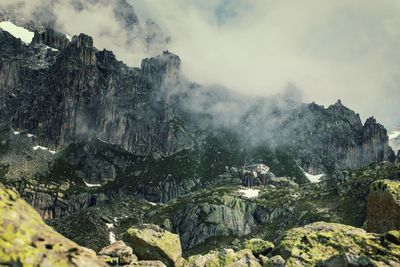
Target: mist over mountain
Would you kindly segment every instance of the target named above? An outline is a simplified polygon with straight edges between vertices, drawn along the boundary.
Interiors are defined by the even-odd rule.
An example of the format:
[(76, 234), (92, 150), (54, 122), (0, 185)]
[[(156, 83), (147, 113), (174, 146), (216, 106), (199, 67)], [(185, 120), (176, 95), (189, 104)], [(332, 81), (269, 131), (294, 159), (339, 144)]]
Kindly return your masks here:
[[(389, 0), (382, 6), (366, 0), (361, 8), (352, 1), (322, 4), (316, 0), (303, 3), (258, 1), (167, 1), (85, 0), (5, 0), (0, 3), (0, 213), (4, 214), (0, 230), (0, 264), (11, 265), (54, 266), (58, 261), (70, 266), (188, 266), (396, 266), (400, 263), (399, 218), (400, 158), (398, 130), (386, 130), (398, 121), (395, 41), (397, 17), (393, 13), (397, 6)], [(76, 243), (71, 242), (53, 231), (48, 225)], [(374, 36), (381, 33), (379, 41)]]

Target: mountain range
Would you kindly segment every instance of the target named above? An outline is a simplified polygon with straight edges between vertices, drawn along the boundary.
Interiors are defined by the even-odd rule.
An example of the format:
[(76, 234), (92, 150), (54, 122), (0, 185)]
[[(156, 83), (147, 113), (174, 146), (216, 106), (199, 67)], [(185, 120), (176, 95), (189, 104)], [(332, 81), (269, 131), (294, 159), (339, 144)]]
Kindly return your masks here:
[[(275, 240), (290, 229), (321, 221), (363, 227), (368, 216), (367, 212), (369, 187), (378, 179), (400, 180), (400, 160), (398, 131), (389, 132), (372, 117), (363, 122), (358, 114), (339, 101), (327, 107), (314, 103), (302, 103), (294, 86), (289, 84), (282, 94), (265, 97), (254, 97), (241, 95), (221, 86), (204, 86), (188, 80), (181, 69), (181, 58), (168, 51), (161, 51), (168, 41), (158, 25), (150, 21), (142, 25), (131, 6), (124, 0), (114, 0), (111, 4), (121, 27), (126, 30), (127, 45), (137, 42), (143, 43), (150, 54), (159, 51), (160, 55), (143, 59), (140, 67), (131, 67), (118, 59), (112, 51), (96, 49), (92, 37), (83, 33), (69, 37), (58, 23), (51, 7), (58, 1), (49, 1), (29, 20), (20, 16), (16, 8), (0, 9), (0, 60), (0, 182), (14, 189), (54, 229), (81, 245), (99, 251), (110, 243), (123, 238), (130, 227), (142, 224), (154, 224), (166, 231), (178, 233), (184, 257), (229, 247), (239, 249), (241, 243), (252, 238)], [(103, 4), (100, 0), (72, 1), (76, 10), (83, 10), (90, 4)], [(162, 259), (163, 264), (179, 266), (178, 262)], [(135, 253), (141, 256), (139, 246)]]

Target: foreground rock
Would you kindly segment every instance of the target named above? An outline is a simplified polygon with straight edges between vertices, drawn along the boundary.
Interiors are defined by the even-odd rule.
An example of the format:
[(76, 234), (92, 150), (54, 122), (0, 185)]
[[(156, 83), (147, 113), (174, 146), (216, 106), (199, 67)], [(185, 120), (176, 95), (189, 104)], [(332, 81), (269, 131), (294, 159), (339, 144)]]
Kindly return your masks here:
[[(383, 235), (368, 233), (362, 229), (340, 224), (320, 222), (317, 222), (306, 226), (292, 229), (286, 232), (279, 242), (276, 249), (273, 253), (281, 255), (286, 261), (286, 266), (314, 266), (319, 264), (321, 266), (400, 266), (400, 231), (392, 231)], [(356, 262), (362, 263), (367, 261), (367, 265), (350, 265)], [(344, 262), (349, 265), (340, 265)]]
[(231, 249), (226, 249), (219, 251), (212, 251), (205, 255), (197, 255), (190, 257), (186, 266), (191, 267), (196, 267), (219, 266), (248, 266), (261, 267), (261, 265), (257, 258), (253, 255), (251, 250), (247, 249), (244, 249), (237, 252)]
[(367, 225), (368, 231), (379, 233), (382, 233), (391, 230), (400, 229), (400, 182), (396, 181), (385, 180), (381, 180), (373, 183), (370, 188), (370, 193), (368, 197), (368, 221)]
[(0, 184), (0, 262), (2, 266), (94, 266), (106, 266), (106, 264), (96, 257), (95, 253), (88, 249), (81, 247), (57, 233), (43, 222), (38, 213), (32, 208), (13, 191), (6, 188)]
[(182, 265), (182, 250), (179, 236), (164, 230), (158, 226), (149, 224), (144, 224), (139, 226), (130, 228), (125, 235), (126, 242), (134, 248), (134, 252), (140, 260), (159, 260), (168, 266), (178, 266)]
[(117, 241), (104, 248), (99, 252), (99, 255), (103, 256), (107, 256), (111, 258), (116, 258), (117, 262), (117, 264), (122, 265), (126, 265), (128, 264), (137, 262), (137, 257), (133, 253), (133, 251), (131, 247), (124, 245), (126, 244), (122, 241)]

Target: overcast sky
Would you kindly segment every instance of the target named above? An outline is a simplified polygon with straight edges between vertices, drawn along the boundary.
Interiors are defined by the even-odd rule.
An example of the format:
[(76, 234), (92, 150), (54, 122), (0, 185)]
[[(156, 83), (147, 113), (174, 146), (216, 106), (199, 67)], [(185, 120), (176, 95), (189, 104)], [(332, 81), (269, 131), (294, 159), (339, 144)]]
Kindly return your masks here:
[(217, 83), (241, 92), (253, 95), (266, 95), (278, 93), (289, 83), (293, 83), (304, 92), (304, 101), (314, 101), (326, 105), (333, 103), (339, 98), (347, 105), (361, 114), (363, 121), (372, 114), (389, 128), (398, 127), (400, 122), (400, 0), (304, 0), (300, 1), (282, 0), (277, 1), (261, 0), (130, 0), (141, 19), (151, 18), (159, 24), (172, 38), (170, 50), (182, 57), (184, 73), (193, 81), (210, 84)]

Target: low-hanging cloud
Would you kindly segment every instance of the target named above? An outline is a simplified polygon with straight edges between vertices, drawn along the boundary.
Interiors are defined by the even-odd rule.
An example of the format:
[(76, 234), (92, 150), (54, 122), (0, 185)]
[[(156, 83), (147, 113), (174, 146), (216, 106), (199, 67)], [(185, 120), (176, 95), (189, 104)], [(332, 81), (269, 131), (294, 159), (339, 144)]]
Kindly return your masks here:
[(361, 114), (363, 118), (373, 115), (389, 128), (400, 126), (398, 106), (400, 102), (400, 17), (400, 2), (396, 0), (368, 0), (324, 1), (316, 0), (296, 1), (284, 0), (280, 1), (258, 0), (212, 0), (208, 1), (182, 0), (130, 0), (139, 16), (153, 18), (171, 37), (170, 49), (182, 57), (184, 73), (194, 81), (207, 84), (217, 83), (248, 95), (269, 95), (279, 93), (290, 81), (303, 91), (305, 101), (314, 101), (326, 105), (334, 102), (339, 98), (347, 105)]
[[(191, 80), (204, 84), (220, 84), (246, 95), (274, 95), (283, 91), (290, 82), (303, 91), (303, 101), (315, 101), (328, 106), (339, 98), (347, 105), (361, 114), (363, 118), (374, 115), (389, 128), (400, 126), (398, 106), (400, 102), (400, 51), (400, 2), (396, 0), (347, 0), (343, 1), (315, 0), (296, 1), (286, 0), (277, 1), (267, 0), (128, 0), (133, 6), (143, 25), (147, 18), (156, 21), (171, 39), (168, 49), (182, 57), (183, 72)], [(97, 48), (113, 50), (117, 57), (132, 66), (139, 66), (142, 58), (160, 53), (165, 44), (149, 52), (140, 41), (131, 42), (131, 33), (122, 27), (112, 10), (117, 0), (90, 0), (80, 1), (86, 7), (78, 12), (74, 6), (75, 0), (0, 0), (0, 8), (15, 7), (22, 17), (28, 17), (33, 14), (45, 20), (47, 15), (66, 33), (74, 35), (82, 32), (91, 35)], [(49, 12), (42, 12), (50, 4)]]
[[(151, 29), (148, 33), (149, 24), (145, 23), (140, 24), (136, 22), (126, 21), (132, 18), (128, 16), (136, 14), (130, 13), (129, 6), (124, 5), (124, 1), (116, 0), (0, 0), (0, 16), (2, 9), (10, 13), (12, 19), (16, 19), (19, 24), (30, 23), (31, 20), (40, 27), (50, 25), (58, 30), (71, 36), (83, 33), (90, 35), (94, 40), (94, 45), (99, 49), (106, 49), (111, 50), (116, 54), (117, 58), (132, 66), (140, 66), (141, 60), (145, 57), (154, 56), (160, 53), (159, 48), (155, 51), (151, 51), (152, 47), (145, 41), (147, 34), (152, 34)], [(118, 17), (116, 10), (127, 17)], [(160, 46), (163, 46), (161, 34), (160, 39)]]

